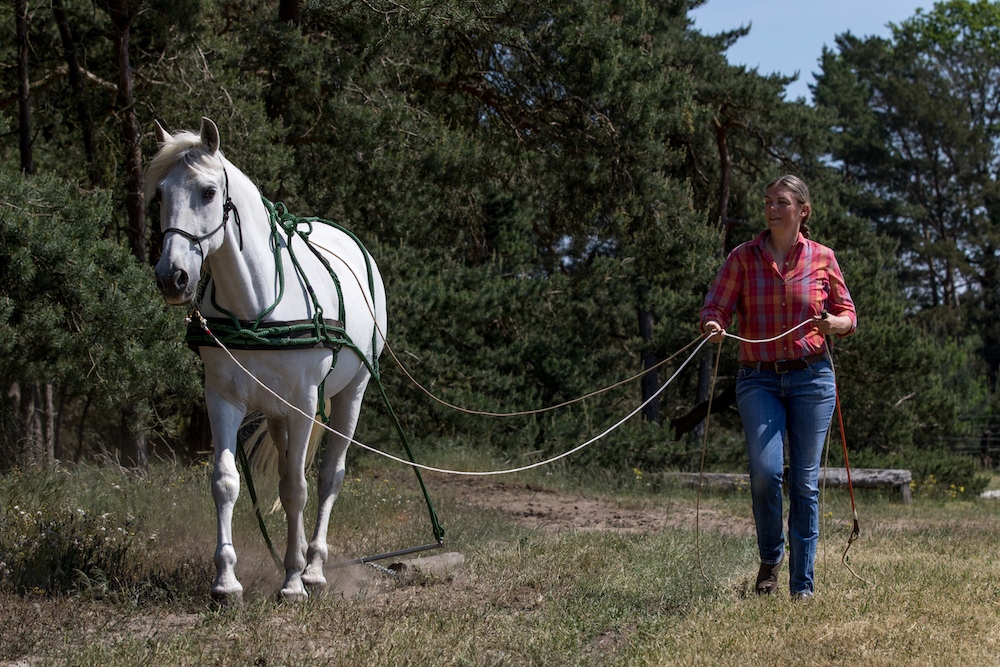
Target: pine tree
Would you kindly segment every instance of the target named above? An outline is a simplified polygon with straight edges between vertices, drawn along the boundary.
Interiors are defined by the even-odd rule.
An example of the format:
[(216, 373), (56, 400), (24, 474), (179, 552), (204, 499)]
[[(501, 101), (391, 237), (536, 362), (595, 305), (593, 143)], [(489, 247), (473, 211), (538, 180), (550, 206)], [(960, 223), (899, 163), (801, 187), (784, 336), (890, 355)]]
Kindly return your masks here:
[(106, 195), (80, 197), (74, 185), (45, 175), (26, 177), (0, 169), (0, 197), (6, 204), (0, 216), (0, 372), (5, 389), (17, 386), (21, 407), (4, 395), (5, 439), (0, 458), (5, 467), (22, 461), (40, 464), (52, 461), (57, 452), (56, 435), (64, 411), (54, 412), (52, 388), (67, 402), (88, 401), (112, 410), (133, 406), (142, 399), (160, 403), (182, 395), (190, 397), (195, 386), (195, 362), (180, 342), (180, 326), (157, 302), (149, 269), (136, 264), (126, 250), (101, 236), (110, 224), (110, 202)]
[(936, 4), (931, 12), (922, 12), (892, 28), (891, 39), (858, 39), (848, 33), (837, 38), (839, 53), (825, 52), (815, 94), (817, 104), (835, 112), (838, 142), (831, 156), (842, 164), (842, 174), (862, 184), (851, 208), (858, 213), (872, 218), (878, 230), (898, 239), (901, 262), (898, 276), (929, 326), (942, 328), (952, 334), (967, 332), (979, 335), (987, 385), (995, 392), (1000, 359), (1000, 211), (998, 203), (1000, 116), (1000, 2), (955, 0)]

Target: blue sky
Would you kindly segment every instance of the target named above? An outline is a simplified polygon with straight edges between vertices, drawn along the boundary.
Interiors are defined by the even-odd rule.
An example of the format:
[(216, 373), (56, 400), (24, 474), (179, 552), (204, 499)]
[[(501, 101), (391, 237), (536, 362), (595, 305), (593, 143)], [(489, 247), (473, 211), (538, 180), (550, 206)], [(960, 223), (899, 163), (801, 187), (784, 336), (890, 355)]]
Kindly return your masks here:
[(814, 83), (813, 72), (819, 72), (819, 60), (824, 45), (835, 49), (835, 36), (848, 31), (859, 37), (875, 35), (887, 37), (891, 34), (886, 24), (890, 22), (897, 24), (913, 16), (919, 6), (927, 11), (933, 8), (933, 2), (910, 0), (801, 0), (797, 2), (782, 0), (710, 0), (688, 15), (695, 21), (695, 28), (706, 34), (713, 34), (753, 23), (750, 33), (730, 48), (726, 55), (731, 64), (758, 68), (761, 75), (776, 72), (789, 75), (799, 71), (799, 80), (786, 88), (786, 99), (793, 100), (801, 96), (811, 103), (812, 97), (807, 84)]

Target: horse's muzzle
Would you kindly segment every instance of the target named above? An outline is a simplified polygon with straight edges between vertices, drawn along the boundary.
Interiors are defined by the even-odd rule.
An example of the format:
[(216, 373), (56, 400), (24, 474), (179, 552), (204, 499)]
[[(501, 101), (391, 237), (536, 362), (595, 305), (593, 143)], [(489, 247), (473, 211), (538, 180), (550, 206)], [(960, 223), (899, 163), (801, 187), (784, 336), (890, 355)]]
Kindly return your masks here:
[(192, 283), (187, 272), (182, 269), (175, 269), (172, 271), (168, 270), (163, 272), (157, 271), (156, 276), (157, 287), (167, 302), (174, 305), (181, 305), (189, 303), (193, 297)]

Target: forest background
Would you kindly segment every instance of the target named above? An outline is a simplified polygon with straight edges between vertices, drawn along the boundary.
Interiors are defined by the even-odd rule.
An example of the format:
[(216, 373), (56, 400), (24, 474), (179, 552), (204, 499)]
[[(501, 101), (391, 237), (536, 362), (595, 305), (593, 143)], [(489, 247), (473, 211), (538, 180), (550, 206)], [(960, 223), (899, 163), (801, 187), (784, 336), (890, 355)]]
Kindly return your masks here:
[[(727, 64), (724, 51), (745, 33), (701, 34), (687, 15), (699, 0), (622, 1), (406, 0), (95, 0), (11, 0), (0, 12), (0, 468), (98, 459), (143, 469), (151, 457), (198, 459), (211, 449), (198, 358), (183, 345), (184, 311), (167, 307), (156, 292), (152, 272), (161, 244), (156, 202), (143, 201), (142, 165), (155, 153), (154, 118), (171, 131), (199, 126), (202, 115), (217, 121), (224, 151), (274, 202), (346, 225), (365, 242), (387, 280), (391, 347), (419, 382), (452, 404), (490, 411), (528, 410), (563, 402), (652, 368), (698, 336), (698, 308), (727, 251), (762, 230), (762, 189), (771, 178), (789, 172), (803, 176), (813, 193), (813, 238), (834, 248), (861, 315), (857, 333), (832, 343), (852, 464), (911, 468), (916, 476), (975, 487), (977, 466), (990, 466), (1000, 438), (1000, 187), (1000, 3), (951, 0), (893, 26), (890, 39), (841, 36), (823, 55), (812, 104), (782, 99), (789, 79)], [(477, 447), (522, 462), (571, 448), (632, 410), (678, 368), (683, 356), (599, 398), (542, 416), (494, 421), (450, 411), (422, 395), (388, 357), (381, 364), (388, 393), (422, 460), (443, 448)], [(715, 352), (705, 347), (696, 363), (627, 426), (569, 460), (568, 466), (697, 470)], [(735, 344), (727, 343), (715, 385), (707, 457), (709, 469), (744, 470), (742, 435), (734, 404)], [(397, 447), (383, 406), (370, 395), (356, 438), (391, 451)]]

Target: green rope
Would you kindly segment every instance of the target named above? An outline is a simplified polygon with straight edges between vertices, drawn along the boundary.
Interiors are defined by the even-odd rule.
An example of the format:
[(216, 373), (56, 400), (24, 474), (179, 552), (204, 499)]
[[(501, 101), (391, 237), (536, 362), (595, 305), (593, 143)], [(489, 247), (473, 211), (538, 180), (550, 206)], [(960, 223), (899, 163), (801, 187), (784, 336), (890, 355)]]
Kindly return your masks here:
[[(323, 320), (321, 330), (317, 332), (314, 320), (306, 321), (275, 323), (271, 326), (262, 328), (254, 328), (254, 323), (239, 321), (234, 322), (227, 318), (207, 318), (213, 329), (228, 347), (239, 349), (257, 349), (327, 347), (336, 351), (346, 342), (347, 336), (341, 322), (332, 320)], [(215, 342), (213, 338), (202, 330), (199, 323), (192, 321), (188, 326), (186, 341), (191, 347), (214, 346)]]
[[(382, 381), (377, 353), (377, 324), (373, 323), (371, 360), (346, 334), (346, 318), (341, 282), (329, 262), (309, 240), (315, 224), (322, 224), (346, 234), (360, 249), (366, 265), (369, 292), (374, 300), (375, 293), (374, 276), (369, 253), (358, 237), (349, 230), (334, 222), (314, 217), (300, 217), (292, 215), (282, 203), (274, 204), (262, 196), (262, 201), (268, 212), (279, 288), (275, 301), (258, 316), (248, 328), (234, 314), (218, 306), (214, 281), (210, 297), (213, 307), (231, 321), (231, 325), (219, 320), (212, 325), (217, 337), (228, 347), (266, 346), (279, 348), (288, 345), (322, 344), (352, 349), (365, 365), (377, 385), (410, 462), (416, 463), (409, 441), (391, 404)], [(285, 233), (285, 246), (297, 275), (305, 285), (314, 309), (310, 323), (292, 324), (284, 323), (278, 326), (262, 326), (264, 318), (276, 309), (284, 294), (285, 278), (280, 249), (282, 239), (278, 228)], [(335, 325), (324, 319), (321, 305), (292, 247), (292, 238), (298, 236), (327, 270), (335, 285), (339, 307), (339, 322)], [(412, 466), (428, 509), (435, 541), (442, 542), (445, 532), (441, 525), (419, 469)], [(257, 504), (242, 442), (238, 438), (237, 447), (247, 478), (252, 500)], [(211, 344), (211, 338), (189, 330), (187, 340), (189, 344)], [(258, 509), (258, 521), (273, 555), (277, 558), (268, 536)], [(325, 402), (320, 391), (319, 401), (324, 423), (328, 425), (329, 417), (325, 415)], [(313, 336), (300, 336), (306, 330), (313, 330)]]
[(250, 468), (243, 444), (242, 438), (237, 433), (237, 443), (236, 452), (238, 462), (243, 471), (247, 481), (247, 486), (251, 501), (254, 505), (255, 513), (260, 529), (264, 537), (267, 546), (274, 561), (280, 569), (284, 567), (283, 561), (279, 556), (270, 538), (259, 507), (257, 504), (257, 497), (255, 488), (250, 471)]

